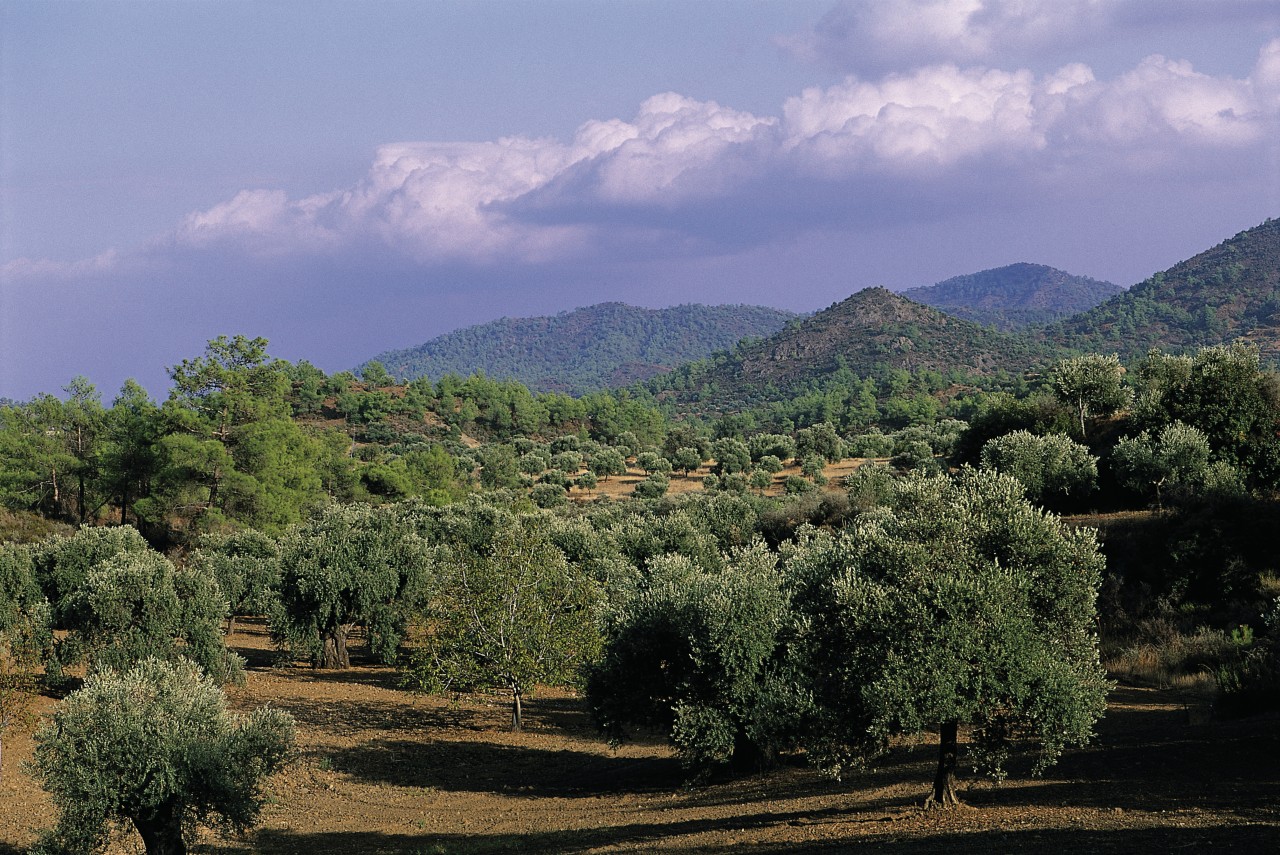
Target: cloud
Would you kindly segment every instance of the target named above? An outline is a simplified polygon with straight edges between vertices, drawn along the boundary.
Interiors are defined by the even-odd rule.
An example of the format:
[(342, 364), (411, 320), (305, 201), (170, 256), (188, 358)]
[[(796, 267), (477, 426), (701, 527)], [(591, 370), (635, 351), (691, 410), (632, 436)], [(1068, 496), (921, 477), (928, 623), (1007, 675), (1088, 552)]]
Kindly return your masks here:
[[(1212, 197), (1219, 209), (1273, 215), (1280, 191), (1272, 165), (1280, 154), (1280, 39), (1265, 45), (1247, 78), (1207, 75), (1180, 61), (1154, 55), (1109, 80), (1082, 64), (1068, 64), (1048, 73), (943, 63), (877, 77), (850, 76), (835, 85), (810, 88), (785, 101), (777, 116), (762, 116), (668, 92), (647, 99), (632, 117), (588, 120), (567, 140), (521, 137), (475, 142), (406, 142), (381, 146), (361, 179), (328, 192), (293, 199), (279, 189), (247, 189), (183, 220), (145, 246), (72, 263), (19, 259), (0, 268), (0, 393), (58, 387), (83, 368), (84, 349), (97, 341), (98, 363), (169, 365), (219, 333), (266, 334), (310, 359), (317, 338), (348, 367), (380, 349), (507, 312), (550, 310), (663, 289), (684, 299), (737, 300), (747, 287), (741, 270), (763, 269), (758, 259), (799, 246), (858, 246), (861, 266), (869, 270), (881, 235), (910, 235), (913, 243), (939, 222), (973, 237), (979, 217), (991, 233), (1058, 234), (1061, 222), (1073, 222), (1082, 234), (1108, 216), (1113, 223), (1133, 218), (1135, 231), (1178, 228), (1174, 213)], [(832, 261), (791, 254), (785, 276), (831, 281)], [(735, 271), (719, 293), (695, 294), (689, 271)], [(914, 248), (883, 248), (897, 269)], [(1164, 225), (1155, 226), (1144, 200), (1166, 212)], [(48, 354), (33, 369), (29, 353)]]
[(317, 259), (390, 255), (412, 265), (477, 267), (604, 260), (628, 255), (725, 252), (797, 230), (886, 217), (924, 217), (968, 190), (1040, 186), (1056, 180), (1066, 187), (1124, 174), (1175, 176), (1187, 169), (1232, 171), (1241, 168), (1241, 153), (1273, 140), (1280, 99), (1280, 39), (1265, 46), (1249, 79), (1201, 74), (1187, 63), (1153, 55), (1113, 80), (1098, 80), (1087, 66), (1072, 63), (1048, 74), (940, 64), (873, 79), (851, 76), (833, 86), (808, 89), (784, 102), (779, 117), (760, 116), (669, 92), (643, 101), (634, 117), (585, 121), (570, 140), (514, 137), (485, 142), (411, 142), (382, 145), (363, 179), (346, 188), (292, 200), (281, 190), (253, 189), (188, 217), (139, 253), (110, 254), (71, 266), (22, 260), (5, 266), (4, 277), (72, 276), (121, 264), (162, 265), (193, 252), (265, 262), (293, 257)]
[(1103, 39), (1124, 38), (1126, 34), (1173, 25), (1215, 24), (1228, 20), (1276, 21), (1278, 12), (1270, 0), (1018, 0), (843, 0), (807, 31), (777, 39), (782, 47), (801, 59), (832, 65), (842, 70), (876, 74), (929, 64), (987, 64), (997, 57), (1022, 63)]

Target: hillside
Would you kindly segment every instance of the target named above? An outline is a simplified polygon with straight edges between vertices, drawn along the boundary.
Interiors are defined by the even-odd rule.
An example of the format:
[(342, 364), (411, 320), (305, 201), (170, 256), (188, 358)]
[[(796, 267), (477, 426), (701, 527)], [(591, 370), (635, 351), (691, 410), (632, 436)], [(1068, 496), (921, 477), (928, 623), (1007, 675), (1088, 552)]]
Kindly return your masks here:
[(803, 320), (797, 320), (769, 338), (737, 348), (732, 354), (722, 354), (700, 371), (683, 368), (668, 386), (670, 397), (708, 402), (752, 403), (770, 395), (777, 399), (779, 391), (819, 385), (836, 372), (846, 370), (860, 377), (879, 377), (894, 369), (975, 375), (1019, 373), (1052, 360), (1055, 348), (960, 319), (882, 288), (868, 288)]
[(1112, 283), (1075, 275), (1044, 265), (1024, 263), (1023, 262), (948, 279), (931, 286), (909, 289), (900, 293), (907, 298), (939, 309), (951, 315), (1006, 331), (1020, 329), (1030, 325), (1050, 323), (1090, 309), (1124, 290)]
[(493, 379), (516, 379), (536, 391), (555, 391), (576, 394), (643, 381), (685, 362), (701, 359), (718, 350), (729, 348), (745, 337), (764, 337), (780, 330), (795, 314), (765, 307), (738, 305), (711, 306), (691, 304), (655, 310), (614, 303), (604, 303), (546, 317), (503, 319), (447, 333), (414, 348), (384, 352), (375, 357), (394, 376), (404, 381), (421, 376), (437, 379), (448, 372), (465, 376), (480, 370)]
[(1152, 277), (1096, 307), (1049, 328), (1046, 338), (1061, 345), (1100, 352), (1117, 352), (1126, 357), (1139, 356), (1154, 346), (1176, 352), (1243, 338), (1256, 343), (1268, 362), (1280, 362), (1280, 220), (1271, 219)]

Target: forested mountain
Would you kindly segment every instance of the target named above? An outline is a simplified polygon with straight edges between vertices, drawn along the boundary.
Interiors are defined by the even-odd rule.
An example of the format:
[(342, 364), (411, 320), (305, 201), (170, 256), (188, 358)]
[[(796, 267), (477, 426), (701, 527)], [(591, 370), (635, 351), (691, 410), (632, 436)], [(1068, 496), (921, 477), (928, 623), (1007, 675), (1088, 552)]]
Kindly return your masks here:
[(1124, 290), (1115, 284), (1072, 274), (1044, 265), (1024, 263), (1023, 262), (948, 279), (931, 286), (909, 289), (900, 293), (905, 297), (934, 307), (954, 316), (1007, 331), (1018, 329), (1035, 324), (1050, 323), (1090, 309)]
[(376, 357), (392, 375), (404, 381), (424, 376), (436, 379), (449, 373), (467, 376), (479, 370), (496, 379), (516, 379), (536, 391), (557, 391), (575, 394), (642, 381), (684, 363), (730, 347), (743, 338), (767, 336), (781, 329), (795, 314), (770, 308), (740, 305), (711, 306), (692, 304), (654, 310), (614, 302), (595, 305), (545, 317), (506, 319), (453, 331), (413, 348), (386, 352)]
[(780, 398), (801, 389), (815, 388), (837, 373), (869, 378), (884, 377), (894, 372), (910, 374), (930, 373), (957, 377), (988, 376), (1002, 373), (1017, 374), (1049, 362), (1053, 348), (951, 316), (882, 288), (868, 288), (807, 318), (791, 322), (785, 329), (762, 341), (749, 343), (700, 366), (683, 367), (677, 375), (657, 381), (679, 397), (726, 404), (755, 402), (767, 397)]
[(1265, 361), (1280, 362), (1280, 220), (1271, 219), (1144, 281), (1087, 312), (1050, 327), (1046, 336), (1054, 342), (1077, 349), (1119, 353), (1122, 357), (1142, 355), (1152, 347), (1178, 351), (1245, 338), (1257, 345)]

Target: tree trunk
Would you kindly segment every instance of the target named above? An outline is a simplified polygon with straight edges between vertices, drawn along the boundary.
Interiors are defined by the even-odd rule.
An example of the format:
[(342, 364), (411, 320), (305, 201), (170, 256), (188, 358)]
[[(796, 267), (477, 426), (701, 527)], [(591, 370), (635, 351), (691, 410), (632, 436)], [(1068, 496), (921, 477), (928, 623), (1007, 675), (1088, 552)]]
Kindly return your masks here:
[(513, 699), (512, 710), (512, 724), (511, 728), (513, 732), (518, 732), (522, 731), (522, 697), (521, 692), (517, 690), (513, 690), (512, 695)]
[(182, 837), (181, 812), (172, 805), (168, 805), (147, 817), (132, 817), (132, 821), (142, 838), (147, 855), (186, 855), (187, 851)]
[(749, 738), (744, 730), (739, 728), (735, 734), (733, 753), (729, 765), (731, 770), (738, 774), (757, 774), (775, 766), (777, 762), (777, 752), (770, 746), (762, 746)]
[(960, 804), (955, 788), (956, 782), (955, 772), (957, 763), (958, 745), (958, 724), (955, 720), (941, 724), (939, 731), (939, 761), (932, 794), (926, 801), (925, 806), (946, 809), (954, 807)]
[(345, 669), (350, 667), (350, 662), (347, 645), (347, 627), (339, 626), (332, 629), (329, 634), (325, 636), (319, 667), (326, 669)]

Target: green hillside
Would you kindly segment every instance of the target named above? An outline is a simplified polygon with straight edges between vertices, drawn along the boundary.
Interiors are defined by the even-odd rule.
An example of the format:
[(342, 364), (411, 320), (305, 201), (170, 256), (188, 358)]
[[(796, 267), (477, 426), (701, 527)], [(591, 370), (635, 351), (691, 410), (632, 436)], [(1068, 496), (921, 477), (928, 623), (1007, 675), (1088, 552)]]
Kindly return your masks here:
[(479, 371), (495, 379), (515, 379), (537, 391), (555, 391), (576, 394), (643, 381), (685, 362), (701, 359), (718, 350), (729, 348), (744, 338), (767, 336), (781, 329), (795, 314), (765, 307), (738, 305), (711, 306), (691, 304), (655, 310), (614, 303), (605, 303), (545, 317), (503, 319), (450, 332), (411, 349), (389, 351), (376, 356), (393, 376), (405, 381), (424, 376), (435, 379), (450, 373), (466, 376)]
[(1123, 290), (1113, 283), (1075, 275), (1045, 265), (1018, 263), (972, 274), (954, 277), (930, 286), (901, 291), (905, 297), (934, 307), (954, 316), (1006, 331), (1053, 322), (1090, 309)]
[(884, 377), (893, 372), (919, 373), (930, 372), (945, 376), (968, 377), (1019, 374), (1052, 361), (1057, 348), (959, 319), (882, 288), (868, 288), (805, 319), (792, 321), (785, 329), (762, 341), (749, 343), (698, 366), (684, 366), (675, 375), (658, 380), (669, 399), (699, 401), (705, 406), (724, 408), (756, 404), (801, 390), (820, 388), (832, 376)]
[(1271, 219), (1152, 277), (1091, 310), (1050, 327), (1046, 336), (1053, 342), (1075, 348), (1137, 357), (1153, 347), (1182, 352), (1201, 346), (1224, 343), (1243, 338), (1256, 344), (1267, 362), (1280, 362), (1280, 220)]

